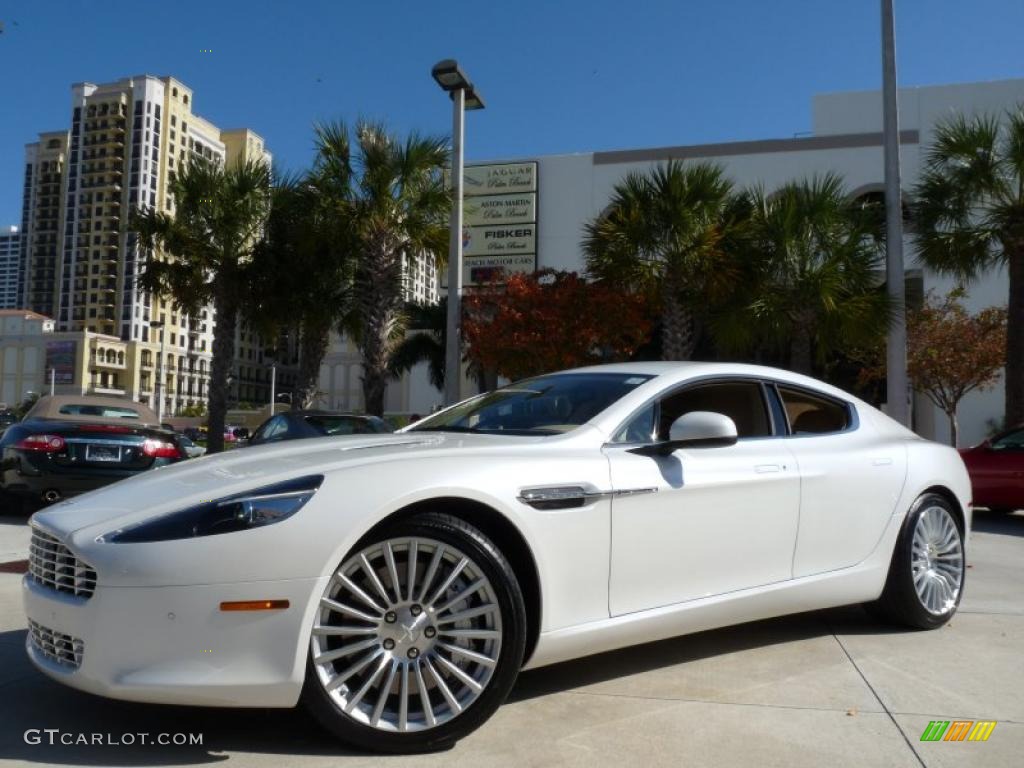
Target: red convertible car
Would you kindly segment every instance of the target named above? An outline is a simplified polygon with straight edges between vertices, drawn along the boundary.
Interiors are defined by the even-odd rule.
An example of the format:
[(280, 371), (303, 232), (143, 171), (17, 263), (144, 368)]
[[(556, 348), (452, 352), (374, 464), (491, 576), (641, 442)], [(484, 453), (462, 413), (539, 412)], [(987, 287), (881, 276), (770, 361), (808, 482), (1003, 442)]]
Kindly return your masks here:
[(960, 451), (969, 473), (973, 488), (973, 499), (975, 506), (988, 508), (992, 511), (1009, 512), (1024, 508), (1024, 426), (1019, 426), (989, 439), (974, 447)]

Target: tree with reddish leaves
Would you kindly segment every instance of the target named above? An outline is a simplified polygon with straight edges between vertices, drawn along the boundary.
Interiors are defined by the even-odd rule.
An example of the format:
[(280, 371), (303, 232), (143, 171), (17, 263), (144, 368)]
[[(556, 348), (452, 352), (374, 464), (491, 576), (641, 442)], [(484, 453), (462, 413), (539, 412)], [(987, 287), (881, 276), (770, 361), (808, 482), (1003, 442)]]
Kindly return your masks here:
[(529, 274), (512, 274), (501, 284), (493, 283), (467, 292), (464, 302), (463, 335), (467, 345), (467, 357), (478, 369), (516, 380), (553, 371), (585, 365), (625, 360), (648, 340), (652, 328), (651, 309), (647, 296), (627, 292), (603, 282), (589, 282), (573, 272), (560, 272), (548, 269)]
[[(929, 295), (923, 307), (908, 312), (908, 376), (915, 390), (924, 393), (949, 419), (951, 444), (956, 447), (959, 435), (957, 412), (959, 403), (971, 391), (988, 389), (996, 382), (1006, 362), (1007, 310), (1001, 307), (989, 307), (972, 316), (962, 304), (962, 292), (956, 291), (939, 300)], [(876, 356), (876, 363), (864, 369), (861, 375), (862, 382), (884, 378), (886, 366), (879, 360), (885, 355), (880, 351)]]

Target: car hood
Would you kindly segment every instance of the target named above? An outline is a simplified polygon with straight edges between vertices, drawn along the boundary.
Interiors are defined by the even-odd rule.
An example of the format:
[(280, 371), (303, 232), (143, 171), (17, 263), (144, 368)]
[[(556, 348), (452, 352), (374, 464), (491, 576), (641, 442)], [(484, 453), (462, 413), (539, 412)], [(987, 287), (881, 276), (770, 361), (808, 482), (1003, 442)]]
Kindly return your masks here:
[(501, 450), (559, 438), (547, 437), (511, 437), (455, 433), (424, 432), (315, 438), (238, 449), (194, 459), (144, 473), (92, 492), (65, 501), (36, 513), (32, 521), (58, 535), (64, 536), (101, 523), (108, 527), (120, 527), (153, 516), (184, 508), (200, 501), (221, 497), (304, 475), (323, 474), (368, 463), (454, 452), (477, 454), (482, 450)]

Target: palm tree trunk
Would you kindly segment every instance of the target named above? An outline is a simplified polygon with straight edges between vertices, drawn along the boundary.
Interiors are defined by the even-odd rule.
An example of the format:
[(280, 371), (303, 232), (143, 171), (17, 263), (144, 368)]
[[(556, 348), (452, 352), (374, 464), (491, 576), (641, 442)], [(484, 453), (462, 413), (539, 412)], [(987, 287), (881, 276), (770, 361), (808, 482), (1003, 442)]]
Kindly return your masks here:
[(662, 296), (662, 359), (667, 361), (678, 360), (689, 360), (693, 353), (695, 346), (694, 319), (693, 314), (679, 298), (678, 281), (667, 277)]
[(1010, 252), (1008, 261), (1009, 283), (1005, 388), (1005, 422), (1008, 427), (1024, 423), (1024, 244), (1020, 244)]
[(807, 375), (812, 375), (812, 340), (809, 328), (798, 327), (791, 342), (790, 351), (790, 366), (791, 370)]
[(314, 322), (307, 322), (302, 329), (299, 347), (299, 368), (291, 406), (294, 411), (310, 407), (316, 395), (321, 365), (329, 345), (329, 334), (330, 326)]
[(212, 352), (211, 371), (208, 394), (208, 414), (207, 453), (216, 453), (224, 450), (224, 432), (227, 404), (228, 378), (234, 358), (234, 347), (237, 318), (237, 304), (221, 290), (215, 298), (215, 325)]
[(383, 417), (385, 390), (389, 379), (391, 354), (394, 344), (394, 336), (398, 327), (403, 298), (402, 265), (401, 253), (387, 233), (379, 233), (370, 243), (363, 272), (357, 283), (361, 332), (359, 345), (362, 358), (362, 377), (365, 411), (373, 416)]
[(366, 413), (380, 417), (384, 416), (384, 399), (388, 376), (386, 357), (383, 352), (383, 344), (374, 344), (375, 349), (368, 354), (364, 351), (363, 362), (363, 374), (362, 378), (364, 401), (364, 408)]

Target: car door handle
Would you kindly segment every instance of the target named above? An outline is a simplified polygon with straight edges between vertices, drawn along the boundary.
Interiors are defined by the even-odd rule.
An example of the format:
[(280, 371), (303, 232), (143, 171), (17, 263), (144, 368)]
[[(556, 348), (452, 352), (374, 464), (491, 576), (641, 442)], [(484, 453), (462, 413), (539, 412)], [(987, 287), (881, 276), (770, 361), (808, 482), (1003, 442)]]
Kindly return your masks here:
[(892, 464), (893, 462), (892, 458), (888, 457), (877, 457), (872, 459), (872, 466), (887, 466)]
[(760, 474), (767, 473), (776, 473), (781, 471), (781, 466), (777, 464), (762, 464), (754, 466), (755, 472)]

